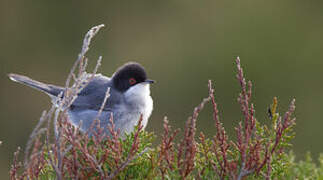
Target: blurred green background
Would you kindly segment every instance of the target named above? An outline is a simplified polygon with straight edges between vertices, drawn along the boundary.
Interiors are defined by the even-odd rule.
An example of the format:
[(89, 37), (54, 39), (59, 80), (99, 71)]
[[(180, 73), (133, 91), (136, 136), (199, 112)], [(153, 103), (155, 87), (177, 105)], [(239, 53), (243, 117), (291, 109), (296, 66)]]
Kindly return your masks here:
[[(142, 63), (146, 68), (151, 79), (158, 80), (151, 89), (154, 100), (154, 110), (146, 129), (160, 135), (163, 116), (167, 115), (172, 125), (178, 128), (183, 126), (186, 119), (201, 99), (207, 96), (207, 79), (213, 79), (216, 89), (216, 97), (221, 114), (221, 119), (231, 137), (235, 136), (233, 129), (242, 117), (236, 99), (240, 88), (235, 78), (235, 57), (240, 56), (247, 78), (254, 81), (254, 99), (257, 119), (263, 123), (268, 123), (267, 110), (274, 96), (279, 98), (281, 112), (287, 110), (290, 100), (295, 97), (297, 107), (296, 114), (297, 118), (296, 139), (292, 142), (299, 159), (307, 151), (311, 151), (316, 158), (319, 152), (323, 152), (322, 112), (323, 102), (323, 1), (316, 0), (274, 0), (270, 1), (260, 0), (220, 0), (198, 1), (189, 0), (137, 1), (51, 1), (36, 0), (32, 1), (14, 0), (0, 0), (0, 140), (4, 142), (0, 148), (0, 175), (7, 178), (13, 154), (18, 146), (24, 147), (30, 133), (37, 122), (42, 111), (50, 107), (49, 98), (44, 94), (10, 81), (6, 74), (12, 72), (23, 74), (38, 80), (63, 85), (68, 73), (80, 50), (83, 37), (90, 27), (103, 23), (107, 26), (95, 37), (88, 55), (92, 68), (100, 54), (104, 58), (99, 71), (106, 75), (111, 75), (117, 67), (130, 60)], [(211, 136), (215, 131), (210, 113), (210, 105), (200, 115), (197, 128)]]

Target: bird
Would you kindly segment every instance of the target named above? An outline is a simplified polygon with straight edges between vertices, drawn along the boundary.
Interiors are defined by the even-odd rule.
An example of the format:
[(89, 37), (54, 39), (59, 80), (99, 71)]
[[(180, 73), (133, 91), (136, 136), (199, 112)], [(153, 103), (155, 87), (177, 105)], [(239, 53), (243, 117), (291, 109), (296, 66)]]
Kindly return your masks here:
[[(81, 132), (89, 132), (91, 126), (96, 119), (100, 119), (100, 127), (103, 127), (107, 135), (109, 133), (108, 127), (112, 124), (110, 118), (112, 115), (115, 128), (114, 130), (119, 131), (120, 135), (123, 136), (132, 132), (142, 117), (142, 128), (145, 128), (151, 115), (153, 108), (153, 100), (150, 94), (150, 84), (154, 83), (154, 80), (148, 79), (147, 74), (143, 66), (136, 62), (128, 62), (116, 70), (110, 78), (101, 74), (94, 74), (93, 78), (88, 83), (77, 95), (76, 99), (73, 102), (67, 109), (67, 113), (68, 121), (75, 126), (80, 128)], [(48, 84), (37, 81), (25, 76), (12, 73), (8, 75), (11, 80), (28, 86), (45, 93), (51, 98), (53, 103), (62, 93), (64, 95), (65, 87)], [(106, 93), (109, 88), (110, 95), (103, 109), (101, 107), (106, 96)], [(89, 72), (88, 75), (92, 75)], [(102, 109), (100, 114), (100, 109)]]

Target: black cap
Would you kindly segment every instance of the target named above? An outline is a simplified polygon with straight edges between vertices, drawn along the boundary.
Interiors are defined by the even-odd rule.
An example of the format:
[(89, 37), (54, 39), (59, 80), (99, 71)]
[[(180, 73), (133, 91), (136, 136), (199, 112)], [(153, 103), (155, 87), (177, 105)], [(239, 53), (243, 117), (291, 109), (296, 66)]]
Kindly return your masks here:
[(134, 62), (130, 62), (120, 67), (114, 74), (112, 78), (113, 82), (114, 85), (116, 89), (122, 92), (126, 91), (126, 90), (135, 85), (139, 83), (143, 83), (144, 82), (148, 83), (152, 83), (155, 81), (147, 79), (147, 75), (145, 70), (143, 66), (138, 63)]

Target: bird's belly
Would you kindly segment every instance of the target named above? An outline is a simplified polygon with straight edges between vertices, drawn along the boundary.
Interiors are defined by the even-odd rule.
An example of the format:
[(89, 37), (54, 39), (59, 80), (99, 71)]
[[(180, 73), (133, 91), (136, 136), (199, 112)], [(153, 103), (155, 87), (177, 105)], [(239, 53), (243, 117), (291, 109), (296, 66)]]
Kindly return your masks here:
[[(85, 109), (87, 110), (69, 110), (68, 112), (68, 116), (70, 121), (74, 126), (78, 127), (80, 126), (81, 131), (85, 132), (85, 131), (89, 130), (89, 129), (94, 122), (94, 120), (98, 118), (98, 117), (99, 112), (96, 110)], [(102, 112), (99, 118), (100, 122), (100, 126), (105, 128), (110, 124), (109, 121), (111, 113), (110, 111), (102, 111)]]
[[(146, 108), (137, 109), (127, 108), (117, 108), (114, 112), (110, 111), (102, 111), (102, 112), (99, 118), (100, 122), (100, 126), (104, 128), (105, 129), (107, 133), (109, 133), (107, 127), (110, 126), (110, 117), (112, 113), (113, 115), (113, 121), (115, 126), (115, 130), (120, 130), (120, 134), (122, 137), (125, 133), (129, 133), (133, 131), (135, 126), (137, 125), (140, 118), (141, 114), (143, 115), (143, 119), (142, 123), (143, 127), (146, 127), (152, 108), (148, 107), (144, 107)], [(99, 111), (95, 110), (87, 109), (85, 110), (69, 110), (68, 113), (69, 119), (74, 126), (78, 127), (80, 126), (80, 122), (82, 122), (80, 127), (82, 132), (88, 131), (95, 119), (97, 119)]]

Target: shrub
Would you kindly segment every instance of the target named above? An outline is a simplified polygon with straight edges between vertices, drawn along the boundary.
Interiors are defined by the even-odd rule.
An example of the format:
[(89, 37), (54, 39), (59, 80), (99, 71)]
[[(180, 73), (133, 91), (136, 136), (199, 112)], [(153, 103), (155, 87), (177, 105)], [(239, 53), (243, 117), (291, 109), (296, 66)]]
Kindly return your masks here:
[[(121, 138), (119, 131), (114, 129), (113, 117), (110, 119), (111, 123), (109, 130), (110, 136), (106, 134), (98, 121), (93, 122), (91, 130), (93, 135), (89, 137), (88, 133), (81, 133), (78, 128), (69, 123), (66, 113), (68, 107), (72, 104), (78, 93), (93, 77), (85, 73), (88, 60), (85, 56), (92, 38), (103, 25), (99, 25), (91, 29), (85, 36), (82, 49), (66, 81), (66, 91), (48, 111), (44, 111), (26, 146), (24, 163), (18, 160), (20, 148), (15, 153), (10, 175), (11, 179), (232, 179), (236, 180), (245, 179), (323, 179), (323, 156), (320, 157), (320, 167), (315, 166), (309, 154), (305, 161), (295, 162), (293, 153), (288, 153), (290, 146), (290, 141), (294, 136), (293, 128), (295, 124), (293, 113), (295, 109), (295, 99), (292, 100), (286, 113), (282, 117), (277, 111), (278, 101), (275, 97), (269, 110), (270, 126), (263, 125), (256, 120), (254, 106), (252, 102), (252, 81), (246, 81), (240, 63), (240, 59), (236, 58), (237, 72), (237, 79), (241, 88), (238, 99), (244, 119), (235, 127), (237, 137), (236, 140), (230, 140), (220, 120), (219, 113), (211, 80), (208, 84), (208, 96), (193, 111), (192, 115), (186, 122), (183, 135), (178, 143), (174, 141), (180, 130), (173, 130), (165, 117), (163, 126), (164, 130), (161, 140), (156, 147), (152, 146), (156, 135), (142, 130), (141, 119), (133, 132)], [(207, 102), (212, 104), (215, 133), (214, 137), (210, 139), (205, 137), (203, 132), (196, 136), (196, 123), (199, 113)], [(93, 72), (95, 74), (101, 62), (101, 56)], [(102, 110), (108, 98), (108, 91), (102, 106)], [(50, 130), (54, 126), (54, 137)], [(72, 79), (74, 83), (70, 86)]]

